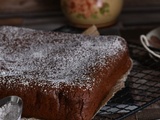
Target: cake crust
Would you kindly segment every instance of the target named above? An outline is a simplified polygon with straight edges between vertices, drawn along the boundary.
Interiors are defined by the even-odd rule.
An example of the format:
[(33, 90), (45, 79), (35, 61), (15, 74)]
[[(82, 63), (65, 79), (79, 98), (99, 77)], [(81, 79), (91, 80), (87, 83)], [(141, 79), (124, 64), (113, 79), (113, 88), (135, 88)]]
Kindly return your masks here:
[(21, 97), (24, 103), (23, 116), (26, 117), (34, 117), (39, 119), (52, 120), (90, 120), (97, 111), (97, 110), (101, 105), (103, 101), (109, 93), (113, 86), (115, 86), (117, 82), (130, 68), (132, 63), (129, 57), (127, 45), (124, 39), (118, 36), (94, 36), (75, 34), (51, 32), (38, 31), (26, 28), (8, 27), (0, 27), (0, 94), (0, 98), (11, 95), (16, 95)]

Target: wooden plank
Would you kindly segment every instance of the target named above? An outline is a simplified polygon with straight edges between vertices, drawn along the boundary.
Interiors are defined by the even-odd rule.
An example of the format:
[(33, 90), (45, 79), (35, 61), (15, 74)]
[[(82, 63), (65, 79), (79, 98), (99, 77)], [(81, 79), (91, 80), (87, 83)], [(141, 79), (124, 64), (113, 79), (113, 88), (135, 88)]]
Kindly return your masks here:
[(58, 1), (56, 0), (44, 0), (46, 1), (42, 0), (0, 0), (0, 12), (3, 13), (7, 13), (22, 12), (20, 13), (25, 12), (41, 11), (51, 11), (59, 9), (58, 10), (60, 9), (60, 4), (59, 0)]
[(155, 6), (159, 7), (160, 5), (160, 0), (124, 0), (124, 6), (127, 7), (148, 7)]
[[(25, 12), (42, 11), (61, 11), (60, 6), (60, 0), (0, 0), (0, 13), (6, 13)], [(124, 8), (133, 8), (137, 7), (141, 8), (141, 7), (143, 8), (144, 7), (148, 8), (153, 7), (159, 7), (160, 5), (160, 0), (142, 0), (144, 1), (138, 0), (124, 0)]]

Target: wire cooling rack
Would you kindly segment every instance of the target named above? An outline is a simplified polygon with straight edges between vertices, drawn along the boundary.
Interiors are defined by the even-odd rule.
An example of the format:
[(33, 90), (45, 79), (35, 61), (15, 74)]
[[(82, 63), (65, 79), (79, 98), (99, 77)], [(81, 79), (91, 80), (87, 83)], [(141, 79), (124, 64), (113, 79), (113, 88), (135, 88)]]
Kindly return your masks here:
[(98, 113), (95, 117), (94, 120), (121, 120), (141, 110), (155, 102), (159, 100), (160, 100), (160, 61), (154, 59), (150, 57), (143, 47), (133, 44), (129, 43), (129, 48), (130, 54), (133, 60), (133, 67), (129, 76), (126, 82), (126, 87), (117, 93), (116, 94), (108, 103), (108, 104), (103, 107)]
[[(133, 67), (130, 74), (127, 79), (125, 85), (126, 83), (125, 88), (115, 94), (115, 95), (97, 114), (93, 120), (121, 120), (141, 110), (155, 102), (159, 100), (160, 100), (160, 59), (159, 61), (151, 56), (149, 56), (149, 55), (143, 47), (137, 44), (132, 43), (128, 43), (128, 44), (130, 55), (133, 61)], [(83, 31), (83, 30), (72, 27), (64, 26), (60, 28), (59, 28), (53, 31), (64, 32), (75, 33), (79, 33)], [(115, 35), (120, 34), (118, 30), (113, 29), (108, 31), (107, 32), (110, 34)], [(106, 30), (99, 32), (103, 34), (103, 31), (105, 34)]]

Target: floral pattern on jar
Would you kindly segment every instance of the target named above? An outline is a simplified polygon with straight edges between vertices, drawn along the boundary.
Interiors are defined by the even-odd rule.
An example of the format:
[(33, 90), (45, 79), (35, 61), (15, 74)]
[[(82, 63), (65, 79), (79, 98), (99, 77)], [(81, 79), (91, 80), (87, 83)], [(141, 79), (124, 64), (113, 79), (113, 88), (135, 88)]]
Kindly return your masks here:
[(106, 1), (102, 0), (68, 0), (66, 1), (64, 0), (63, 4), (62, 2), (63, 9), (67, 12), (69, 13), (67, 14), (76, 14), (77, 19), (78, 18), (81, 18), (86, 19), (90, 17), (92, 18), (96, 18), (94, 19), (98, 18), (98, 14), (104, 15), (108, 15), (106, 14), (109, 13), (109, 5)]

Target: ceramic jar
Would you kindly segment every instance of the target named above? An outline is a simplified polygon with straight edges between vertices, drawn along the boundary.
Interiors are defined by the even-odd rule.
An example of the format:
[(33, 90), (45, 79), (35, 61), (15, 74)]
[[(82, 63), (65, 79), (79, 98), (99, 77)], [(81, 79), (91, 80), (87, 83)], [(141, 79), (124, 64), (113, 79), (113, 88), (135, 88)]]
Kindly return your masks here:
[(71, 24), (72, 25), (78, 27), (88, 27), (92, 25), (96, 25), (98, 27), (102, 27), (111, 25), (115, 23), (122, 9), (123, 4), (123, 0), (61, 0), (61, 7), (64, 14)]

